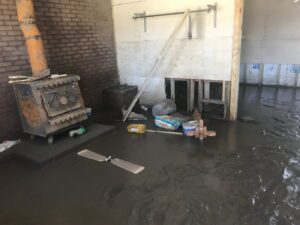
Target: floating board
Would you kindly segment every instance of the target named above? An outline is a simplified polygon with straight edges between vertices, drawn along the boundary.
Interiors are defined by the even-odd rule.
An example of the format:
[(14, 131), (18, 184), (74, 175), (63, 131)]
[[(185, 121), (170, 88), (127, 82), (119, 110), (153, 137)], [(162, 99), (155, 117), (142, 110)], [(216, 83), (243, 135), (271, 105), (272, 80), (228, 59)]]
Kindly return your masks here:
[(111, 159), (111, 156), (107, 157), (97, 153), (91, 151), (87, 149), (84, 149), (76, 154), (82, 157), (97, 161), (98, 162), (106, 162), (110, 161), (113, 165), (115, 165), (132, 173), (137, 174), (141, 172), (146, 168), (144, 167), (130, 162), (117, 158)]
[(91, 151), (87, 149), (86, 149), (84, 150), (83, 150), (77, 153), (80, 156), (90, 159), (100, 162), (105, 162), (109, 160), (110, 159), (102, 155)]
[(119, 167), (135, 174), (137, 174), (141, 172), (146, 168), (144, 167), (130, 162), (120, 159), (116, 158), (111, 160), (111, 163)]

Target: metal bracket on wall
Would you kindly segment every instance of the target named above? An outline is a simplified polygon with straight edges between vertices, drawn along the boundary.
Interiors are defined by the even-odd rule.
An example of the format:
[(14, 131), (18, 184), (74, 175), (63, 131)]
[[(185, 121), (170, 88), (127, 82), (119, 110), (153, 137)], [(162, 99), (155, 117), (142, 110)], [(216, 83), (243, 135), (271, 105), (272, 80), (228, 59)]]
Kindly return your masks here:
[(147, 19), (146, 11), (142, 12), (144, 13), (135, 13), (133, 19), (142, 18), (144, 19), (144, 32), (147, 32), (147, 24), (146, 17)]
[[(146, 14), (146, 11), (142, 12), (144, 13), (135, 13), (133, 17), (132, 17), (134, 20), (139, 19), (144, 19), (144, 31), (147, 32), (147, 18), (155, 17), (159, 17), (166, 16), (183, 14), (186, 12), (184, 11), (170, 12), (166, 13), (152, 14)], [(198, 13), (205, 12), (209, 13), (212, 11), (214, 11), (214, 26), (216, 29), (217, 25), (217, 3), (213, 4), (215, 5), (207, 5), (207, 7), (206, 9), (190, 10), (189, 9), (189, 14), (192, 13)]]

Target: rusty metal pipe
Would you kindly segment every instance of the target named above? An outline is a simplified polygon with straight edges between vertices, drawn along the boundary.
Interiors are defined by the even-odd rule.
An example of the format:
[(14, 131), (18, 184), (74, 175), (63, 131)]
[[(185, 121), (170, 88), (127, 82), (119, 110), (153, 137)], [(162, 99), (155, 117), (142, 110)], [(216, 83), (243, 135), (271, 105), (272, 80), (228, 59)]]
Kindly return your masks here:
[(18, 19), (19, 22), (26, 41), (27, 48), (32, 70), (33, 76), (38, 76), (42, 74), (48, 69), (48, 66), (44, 51), (44, 47), (40, 32), (36, 25), (36, 21), (34, 9), (33, 2), (32, 0), (16, 0)]

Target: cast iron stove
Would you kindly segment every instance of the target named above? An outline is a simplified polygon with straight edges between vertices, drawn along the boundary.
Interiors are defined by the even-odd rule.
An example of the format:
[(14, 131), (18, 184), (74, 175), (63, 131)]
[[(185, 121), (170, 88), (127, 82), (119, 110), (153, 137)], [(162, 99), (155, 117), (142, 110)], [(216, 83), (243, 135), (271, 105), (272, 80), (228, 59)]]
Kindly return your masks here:
[(67, 129), (87, 119), (89, 110), (85, 108), (78, 83), (80, 77), (76, 75), (63, 76), (55, 75), (50, 76), (50, 72), (44, 51), (44, 47), (40, 32), (36, 24), (36, 19), (34, 11), (33, 0), (16, 0), (18, 19), (25, 38), (32, 70), (32, 76), (10, 76), (10, 83), (14, 84), (14, 89), (18, 105), (22, 125), (24, 132), (31, 134), (32, 137), (36, 136), (47, 137), (49, 143), (53, 143), (53, 134)]
[(52, 135), (66, 129), (87, 119), (88, 109), (86, 109), (83, 101), (78, 83), (80, 77), (76, 75), (68, 75), (70, 76), (54, 79), (45, 79), (38, 81), (19, 83), (15, 84), (14, 87), (16, 97), (20, 114), (22, 125), (24, 132), (34, 135), (45, 137), (49, 137), (49, 142), (52, 143)]

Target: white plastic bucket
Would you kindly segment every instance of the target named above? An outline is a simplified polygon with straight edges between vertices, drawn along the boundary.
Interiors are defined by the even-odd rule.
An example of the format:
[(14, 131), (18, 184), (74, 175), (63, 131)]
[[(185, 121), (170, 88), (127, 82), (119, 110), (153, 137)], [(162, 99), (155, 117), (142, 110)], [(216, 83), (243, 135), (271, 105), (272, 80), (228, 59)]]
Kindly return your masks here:
[(182, 124), (183, 128), (183, 132), (186, 136), (188, 133), (188, 132), (195, 131), (196, 127), (197, 127), (198, 123), (197, 121), (190, 121)]

